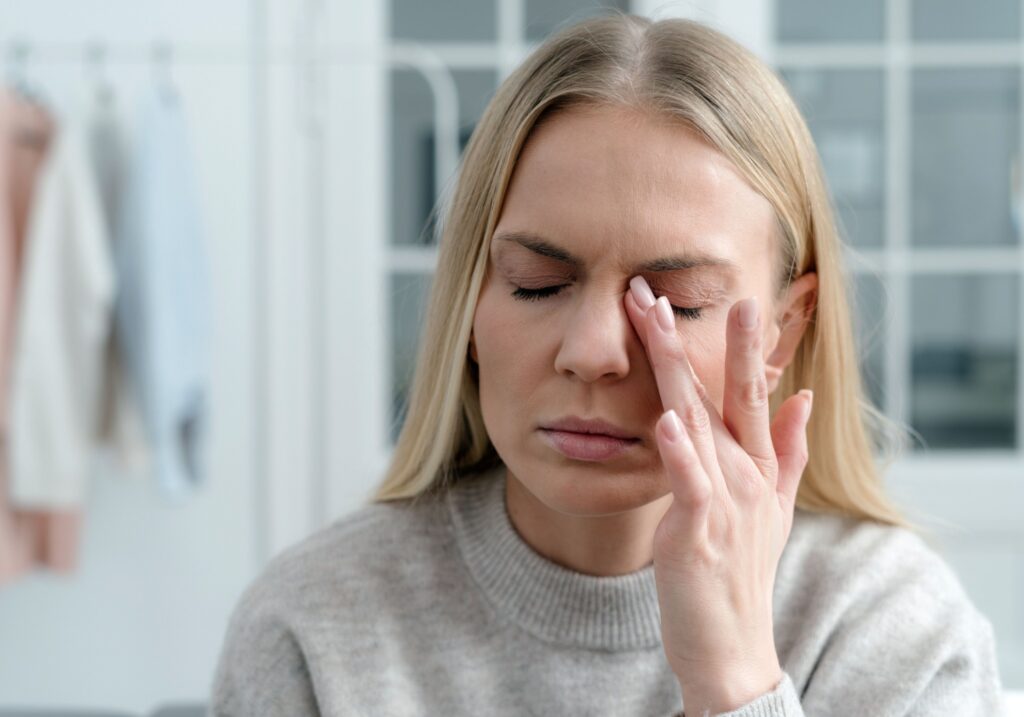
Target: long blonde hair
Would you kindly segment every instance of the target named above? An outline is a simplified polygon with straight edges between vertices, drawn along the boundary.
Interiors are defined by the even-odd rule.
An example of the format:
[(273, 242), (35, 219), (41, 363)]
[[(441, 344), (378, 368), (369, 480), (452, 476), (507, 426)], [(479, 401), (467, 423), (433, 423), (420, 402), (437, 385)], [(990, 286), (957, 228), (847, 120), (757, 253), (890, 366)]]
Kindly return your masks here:
[(501, 463), (486, 432), (479, 400), (477, 368), (467, 355), (475, 308), (487, 267), (491, 238), (516, 160), (531, 130), (554, 113), (578, 105), (611, 105), (653, 111), (690, 125), (733, 162), (749, 183), (775, 206), (780, 252), (778, 289), (780, 297), (795, 278), (811, 270), (818, 273), (817, 302), (800, 345), (770, 399), (772, 416), (785, 399), (803, 387), (815, 390), (815, 408), (808, 428), (809, 458), (797, 495), (798, 508), (855, 517), (918, 530), (886, 497), (881, 480), (882, 471), (906, 446), (906, 432), (872, 405), (863, 388), (853, 334), (847, 279), (843, 272), (841, 242), (816, 148), (801, 114), (777, 75), (752, 53), (727, 36), (694, 20), (672, 19), (654, 20), (616, 12), (580, 22), (549, 36), (497, 89), (466, 147), (449, 209), (442, 223), (438, 261), (411, 384), (407, 411), (388, 471), (370, 499), (374, 502), (408, 499), (443, 490), (460, 477)]

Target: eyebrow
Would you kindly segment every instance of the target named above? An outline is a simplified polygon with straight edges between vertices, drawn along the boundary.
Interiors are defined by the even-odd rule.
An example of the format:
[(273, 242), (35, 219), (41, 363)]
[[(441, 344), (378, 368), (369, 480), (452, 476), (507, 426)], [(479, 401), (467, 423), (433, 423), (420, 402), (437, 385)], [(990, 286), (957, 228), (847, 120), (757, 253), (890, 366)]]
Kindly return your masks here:
[[(723, 268), (738, 273), (741, 268), (733, 261), (725, 258), (698, 252), (694, 253), (660, 258), (646, 262), (634, 268), (631, 274), (668, 272), (703, 267)], [(494, 238), (495, 242), (511, 241), (521, 245), (537, 254), (565, 263), (578, 270), (583, 267), (584, 262), (540, 235), (531, 232), (519, 231), (497, 233)]]

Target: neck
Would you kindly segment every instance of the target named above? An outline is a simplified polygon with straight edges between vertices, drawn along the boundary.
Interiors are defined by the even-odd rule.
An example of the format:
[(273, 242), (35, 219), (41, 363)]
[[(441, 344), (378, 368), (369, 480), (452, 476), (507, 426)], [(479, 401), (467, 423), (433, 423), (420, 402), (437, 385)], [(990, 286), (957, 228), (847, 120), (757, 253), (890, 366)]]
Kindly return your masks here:
[(557, 564), (582, 574), (601, 577), (625, 575), (642, 569), (653, 562), (653, 535), (673, 499), (671, 493), (638, 508), (613, 514), (595, 515), (571, 515), (550, 508), (509, 472), (506, 483), (506, 500), (510, 521), (521, 538), (540, 555)]

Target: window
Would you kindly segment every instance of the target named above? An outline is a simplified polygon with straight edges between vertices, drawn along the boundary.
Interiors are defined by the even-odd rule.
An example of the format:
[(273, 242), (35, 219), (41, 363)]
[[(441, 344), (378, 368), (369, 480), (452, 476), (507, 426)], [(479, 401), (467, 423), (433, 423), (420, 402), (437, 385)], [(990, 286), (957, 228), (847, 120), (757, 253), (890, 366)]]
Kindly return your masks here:
[(876, 0), (861, 3), (779, 0), (777, 69), (803, 111), (819, 149), (836, 206), (841, 235), (849, 250), (851, 270), (857, 274), (855, 303), (862, 367), (871, 397), (890, 415), (909, 424), (919, 435), (912, 445), (916, 452), (976, 449), (1018, 451), (1024, 443), (1022, 424), (1021, 279), (1024, 274), (1020, 234), (1013, 209), (1021, 127), (1020, 2), (995, 0), (965, 6), (952, 0)]
[(1021, 238), (1021, 75), (1023, 63), (1021, 0), (987, 0), (968, 4), (953, 0), (875, 0), (853, 3), (836, 0), (776, 0), (776, 67), (804, 113), (822, 157), (847, 253), (860, 361), (869, 395), (889, 415), (908, 424), (916, 433), (911, 454), (885, 474), (890, 491), (912, 517), (933, 530), (932, 537), (996, 632), (1004, 686), (1024, 685), (1024, 645), (1020, 609), (1024, 601), (1024, 558), (1019, 504), (1024, 491), (1024, 319), (1024, 250)]

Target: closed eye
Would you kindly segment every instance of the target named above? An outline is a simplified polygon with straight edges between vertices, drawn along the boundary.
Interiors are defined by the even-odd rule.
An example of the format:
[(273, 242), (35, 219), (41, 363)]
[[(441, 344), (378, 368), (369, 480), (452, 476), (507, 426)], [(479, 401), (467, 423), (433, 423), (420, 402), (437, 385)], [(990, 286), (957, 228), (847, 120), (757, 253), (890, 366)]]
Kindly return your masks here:
[[(515, 299), (526, 301), (537, 301), (558, 294), (566, 285), (558, 285), (536, 289), (528, 289), (519, 287), (511, 294)], [(671, 305), (674, 313), (678, 316), (686, 319), (695, 320), (701, 318), (701, 314), (703, 307), (690, 308)]]

